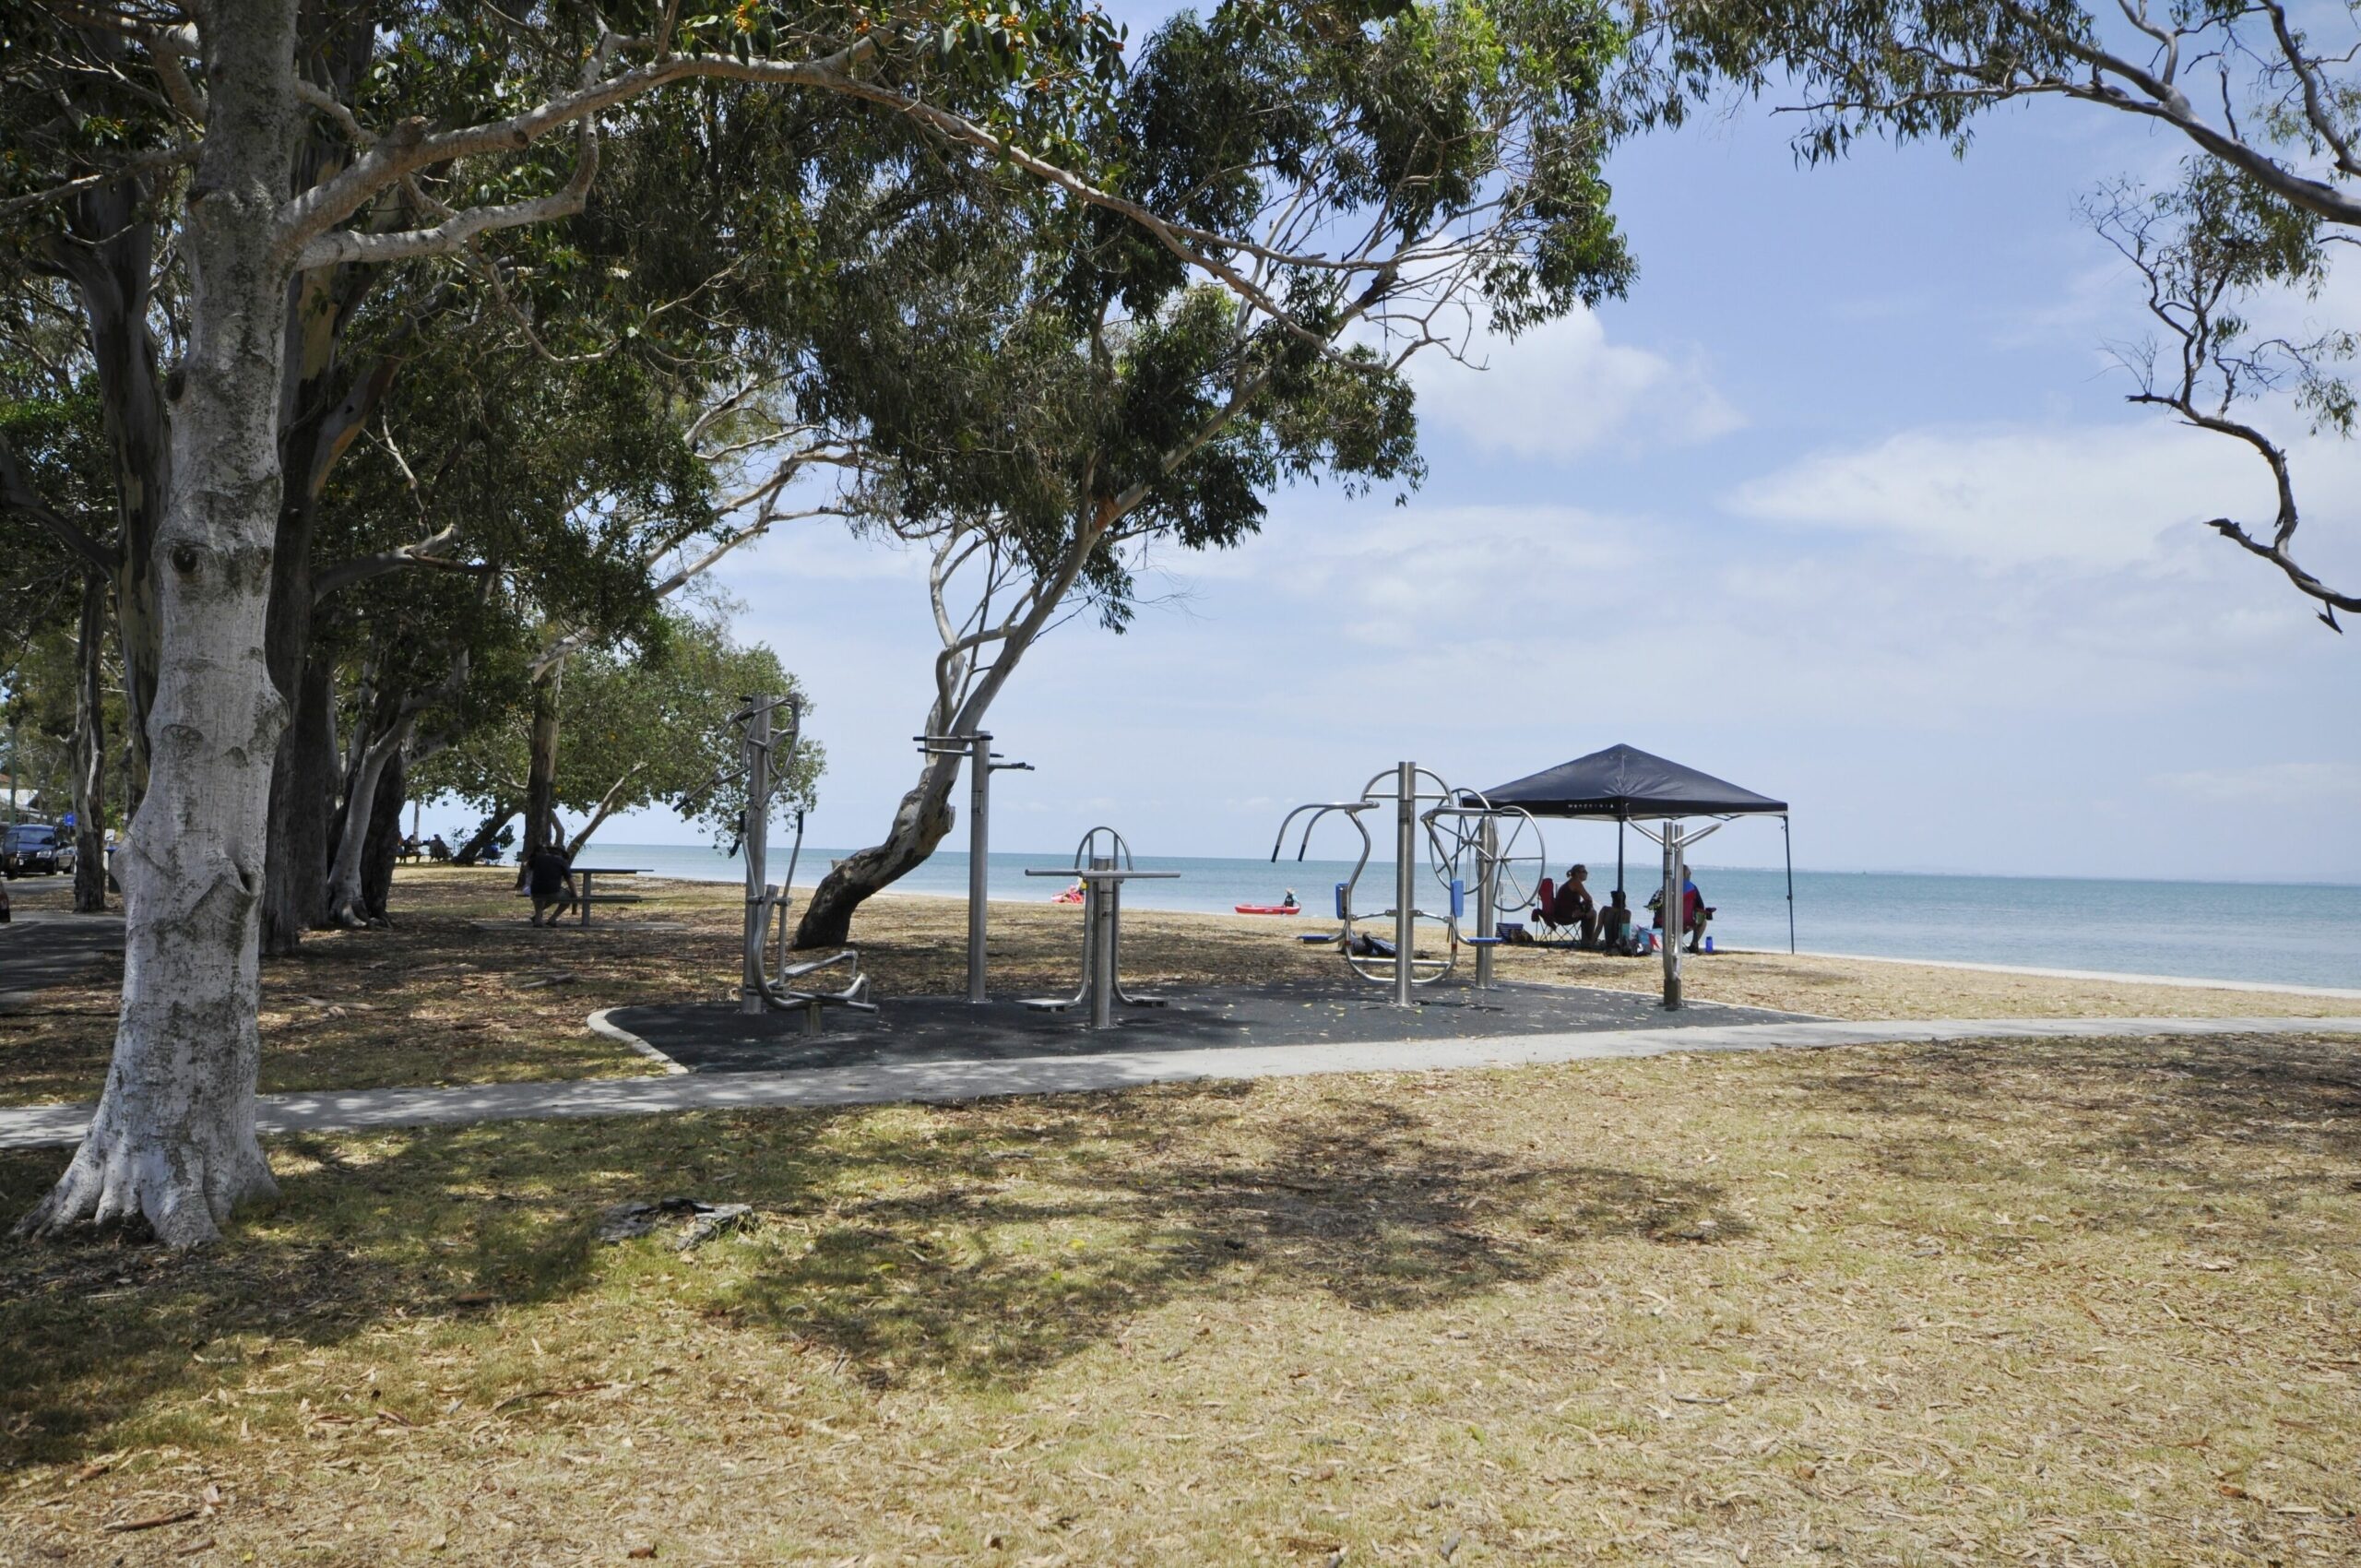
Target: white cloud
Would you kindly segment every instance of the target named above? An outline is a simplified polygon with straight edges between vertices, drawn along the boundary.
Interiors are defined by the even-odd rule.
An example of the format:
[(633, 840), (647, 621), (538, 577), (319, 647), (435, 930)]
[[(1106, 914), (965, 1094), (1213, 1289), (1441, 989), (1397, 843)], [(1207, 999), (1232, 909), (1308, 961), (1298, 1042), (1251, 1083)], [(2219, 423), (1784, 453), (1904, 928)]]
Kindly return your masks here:
[(2230, 768), (2192, 770), (2156, 776), (2154, 783), (2201, 804), (2253, 811), (2304, 811), (2309, 808), (2349, 806), (2361, 800), (2361, 762), (2286, 762)]
[(1482, 452), (1560, 461), (1605, 445), (1643, 450), (1703, 443), (1738, 428), (1746, 422), (1714, 387), (1698, 355), (1677, 361), (1653, 350), (1609, 342), (1596, 315), (1581, 309), (1513, 339), (1478, 338), (1465, 364), (1432, 351), (1412, 362), (1422, 421), (1463, 435)]
[(2160, 538), (2174, 527), (2223, 512), (2268, 508), (2268, 474), (2253, 457), (2228, 441), (2198, 434), (2162, 421), (2048, 430), (2023, 426), (1908, 431), (1869, 445), (1821, 452), (1741, 484), (1725, 501), (1738, 515), (1811, 527), (1895, 536), (1932, 551), (1991, 566), (2058, 562), (2087, 567), (2117, 567), (2158, 557)]

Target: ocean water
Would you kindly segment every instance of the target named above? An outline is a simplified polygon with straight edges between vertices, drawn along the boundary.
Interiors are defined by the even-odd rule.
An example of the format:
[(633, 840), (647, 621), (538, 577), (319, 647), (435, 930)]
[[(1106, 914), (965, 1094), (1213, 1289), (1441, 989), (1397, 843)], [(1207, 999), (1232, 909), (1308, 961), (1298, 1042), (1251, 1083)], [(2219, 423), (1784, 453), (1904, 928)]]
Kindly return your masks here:
[[(1802, 950), (2361, 989), (2361, 886), (1797, 872), (1793, 910), (1796, 944)], [(1227, 912), (1236, 904), (1276, 902), (1291, 887), (1305, 909), (1287, 928), (1312, 931), (1334, 910), (1334, 885), (1351, 873), (1350, 861), (1142, 857), (1140, 869), (1179, 872), (1178, 879), (1134, 882), (1123, 896), (1130, 907)], [(1718, 914), (1709, 932), (1722, 945), (1779, 949), (1788, 946), (1788, 906), (1781, 871), (1699, 866), (1692, 874)], [(707, 847), (599, 842), (586, 851), (585, 860), (696, 880), (738, 881), (742, 864)], [(1069, 865), (1069, 851), (992, 854), (989, 885), (994, 900), (1047, 901), (1064, 885), (1060, 879), (1026, 877), (1025, 870)], [(898, 891), (965, 897), (968, 870), (965, 852), (940, 851), (896, 885)], [(1357, 895), (1357, 908), (1376, 911), (1392, 903), (1392, 865), (1371, 861)], [(844, 850), (805, 846), (794, 880), (809, 887)], [(1631, 904), (1643, 906), (1651, 886), (1637, 863), (1630, 870)], [(1448, 896), (1429, 878), (1420, 893), (1421, 907), (1441, 909)], [(770, 870), (775, 880), (788, 869), (784, 844), (774, 848)], [(1603, 903), (1613, 872), (1594, 869), (1593, 884)]]

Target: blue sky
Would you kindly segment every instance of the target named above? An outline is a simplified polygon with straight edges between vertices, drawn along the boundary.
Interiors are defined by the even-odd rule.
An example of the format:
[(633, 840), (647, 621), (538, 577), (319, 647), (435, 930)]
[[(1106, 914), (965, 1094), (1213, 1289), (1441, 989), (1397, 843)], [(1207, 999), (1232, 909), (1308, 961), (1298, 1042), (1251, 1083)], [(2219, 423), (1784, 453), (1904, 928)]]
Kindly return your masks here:
[[(1119, 637), (1077, 622), (1038, 646), (992, 714), (1003, 749), (1040, 770), (1000, 777), (998, 847), (1062, 849), (1095, 821), (1112, 821), (1149, 853), (1262, 855), (1287, 803), (1344, 794), (1401, 755), (1481, 788), (1619, 741), (1662, 753), (1794, 802), (1798, 863), (1832, 869), (2361, 881), (2361, 643), (2327, 633), (2284, 584), (2199, 526), (2215, 513), (2265, 514), (2263, 470), (2224, 442), (2130, 408), (2102, 345), (2140, 331), (2129, 278), (2074, 208), (2104, 178), (2169, 171), (2179, 145), (2082, 105), (2038, 105), (1993, 116), (1970, 156), (1865, 145), (1840, 165), (1800, 170), (1768, 111), (1743, 103), (1618, 154), (1615, 202), (1642, 268), (1629, 300), (1487, 350), (1484, 372), (1437, 362), (1418, 374), (1428, 481), (1405, 507), (1311, 487), (1276, 493), (1263, 537), (1221, 556), (1161, 558), (1163, 603)], [(871, 843), (911, 778), (933, 644), (918, 561), (818, 527), (768, 540), (726, 571), (741, 636), (769, 642), (809, 685), (832, 762), (809, 833), (817, 845)], [(2361, 579), (2360, 451), (2297, 440), (2308, 556), (2324, 576)], [(1716, 863), (1776, 863), (1776, 829), (1736, 826), (1715, 840)], [(611, 827), (615, 841), (692, 838), (660, 813)], [(2344, 280), (2297, 315), (2332, 316)]]

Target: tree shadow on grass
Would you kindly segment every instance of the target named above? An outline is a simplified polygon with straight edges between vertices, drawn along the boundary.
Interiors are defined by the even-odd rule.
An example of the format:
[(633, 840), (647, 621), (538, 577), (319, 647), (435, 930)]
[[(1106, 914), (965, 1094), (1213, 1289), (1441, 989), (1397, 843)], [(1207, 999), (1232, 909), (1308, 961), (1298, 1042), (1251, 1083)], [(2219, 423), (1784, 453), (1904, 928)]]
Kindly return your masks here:
[[(1866, 1071), (1837, 1056), (1797, 1079), (1821, 1105), (1838, 1108), (1877, 1128), (1870, 1156), (1886, 1173), (1911, 1181), (2017, 1180), (2132, 1181), (2157, 1198), (2149, 1205), (2113, 1204), (2085, 1223), (2096, 1227), (2142, 1226), (2213, 1200), (2250, 1202), (2273, 1214), (2319, 1194), (2321, 1162), (2350, 1168), (2361, 1159), (2361, 1042), (2330, 1036), (2232, 1036), (2186, 1039), (1968, 1042), (1916, 1050)], [(2259, 1244), (2317, 1241), (2260, 1222), (2248, 1236)]]
[[(1424, 1308), (1548, 1273), (1592, 1239), (1642, 1236), (1684, 1246), (1743, 1233), (1714, 1185), (1527, 1159), (1462, 1143), (1389, 1096), (1319, 1103), (1297, 1121), (1239, 1115), (1245, 1087), (1215, 1086), (939, 1109), (699, 1114), (274, 1140), (282, 1200), (235, 1223), (222, 1244), (191, 1255), (106, 1240), (0, 1246), (0, 1465), (80, 1457), (121, 1437), (125, 1423), (224, 1380), (223, 1363), (341, 1347), (387, 1323), (531, 1333), (532, 1311), (605, 1288), (636, 1321), (682, 1308), (743, 1328), (829, 1347), (878, 1384), (923, 1367), (973, 1385), (1019, 1385), (1163, 1301), (1318, 1292), (1361, 1313)], [(753, 1204), (762, 1227), (656, 1270), (634, 1266), (633, 1249), (665, 1258), (663, 1234), (608, 1248), (593, 1233), (604, 1206), (676, 1194)], [(21, 1213), (56, 1174), (59, 1151), (0, 1155), (0, 1205)]]
[(1320, 1122), (1256, 1128), (1262, 1146), (1224, 1158), (1215, 1139), (1175, 1137), (1209, 1126), (1212, 1108), (1237, 1089), (1062, 1099), (1040, 1132), (1057, 1158), (1035, 1150), (1019, 1177), (982, 1142), (967, 1147), (984, 1163), (941, 1172), (938, 1184), (881, 1195), (842, 1210), (802, 1246), (774, 1256), (716, 1301), (733, 1321), (805, 1335), (853, 1358), (875, 1382), (926, 1368), (973, 1384), (1015, 1384), (1118, 1331), (1133, 1316), (1172, 1299), (1226, 1300), (1317, 1292), (1357, 1313), (1423, 1309), (1553, 1272), (1585, 1241), (1633, 1236), (1686, 1245), (1739, 1236), (1746, 1229), (1711, 1184), (1510, 1157), (1453, 1141), (1391, 1098), (1322, 1106)]

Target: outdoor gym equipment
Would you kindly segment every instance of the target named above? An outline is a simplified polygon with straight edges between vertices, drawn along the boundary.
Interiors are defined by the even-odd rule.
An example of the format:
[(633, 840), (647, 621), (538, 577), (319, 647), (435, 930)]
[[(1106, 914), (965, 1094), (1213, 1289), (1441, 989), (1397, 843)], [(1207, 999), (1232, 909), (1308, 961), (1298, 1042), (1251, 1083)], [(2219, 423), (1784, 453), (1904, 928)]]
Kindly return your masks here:
[(979, 1005), (986, 1001), (986, 955), (988, 892), (988, 827), (991, 774), (1003, 770), (1032, 771), (1032, 764), (1004, 762), (990, 748), (992, 737), (988, 731), (968, 735), (928, 735), (915, 738), (922, 753), (928, 755), (967, 755), (969, 759), (970, 800), (970, 870), (968, 897), (967, 1003)]
[[(1477, 986), (1490, 985), (1499, 909), (1526, 902), (1539, 878), (1546, 853), (1537, 824), (1519, 807), (1494, 807), (1476, 791), (1455, 790), (1435, 773), (1406, 761), (1371, 777), (1356, 801), (1303, 803), (1290, 811), (1282, 822), (1271, 859), (1275, 863), (1296, 818), (1307, 816), (1299, 843), (1298, 861), (1305, 859), (1311, 831), (1326, 815), (1341, 814), (1361, 837), (1361, 852), (1348, 879), (1335, 887), (1338, 948), (1356, 976), (1393, 985), (1394, 1005), (1413, 1005), (1414, 987), (1441, 980), (1454, 970), (1459, 946), (1476, 948)], [(1364, 815), (1391, 804), (1394, 820), (1395, 881), (1394, 908), (1368, 917), (1357, 912), (1353, 897), (1374, 847)], [(1417, 908), (1419, 829), (1424, 829), (1428, 867), (1449, 897), (1443, 913)], [(1393, 954), (1357, 951), (1358, 921), (1391, 918), (1394, 925)], [(1419, 920), (1443, 925), (1449, 940), (1442, 956), (1420, 957), (1416, 949), (1416, 930)], [(1471, 884), (1476, 897), (1476, 934), (1463, 937), (1460, 929)]]
[(1087, 832), (1078, 845), (1071, 867), (1026, 869), (1026, 876), (1074, 877), (1084, 882), (1082, 979), (1079, 990), (1070, 998), (1026, 999), (1025, 1006), (1055, 1011), (1087, 1004), (1091, 1029), (1109, 1028), (1115, 1001), (1134, 1007), (1165, 1006), (1163, 998), (1130, 995), (1121, 989), (1119, 969), (1121, 898), (1122, 884), (1129, 879), (1177, 879), (1179, 873), (1136, 870), (1128, 843), (1112, 827), (1096, 826)]
[[(796, 697), (750, 696), (730, 722), (743, 727), (743, 754), (747, 782), (746, 804), (741, 824), (747, 880), (741, 1004), (742, 1014), (801, 1009), (804, 1034), (818, 1034), (825, 1007), (840, 1006), (874, 1014), (858, 949), (848, 948), (824, 959), (789, 963), (787, 909), (802, 835), (802, 814), (798, 812), (796, 834), (786, 878), (777, 887), (766, 884), (767, 831), (775, 780), (790, 766), (800, 740), (801, 703)], [(850, 974), (838, 991), (798, 983), (821, 971), (849, 965)], [(785, 709), (785, 731), (774, 733), (773, 714)]]

